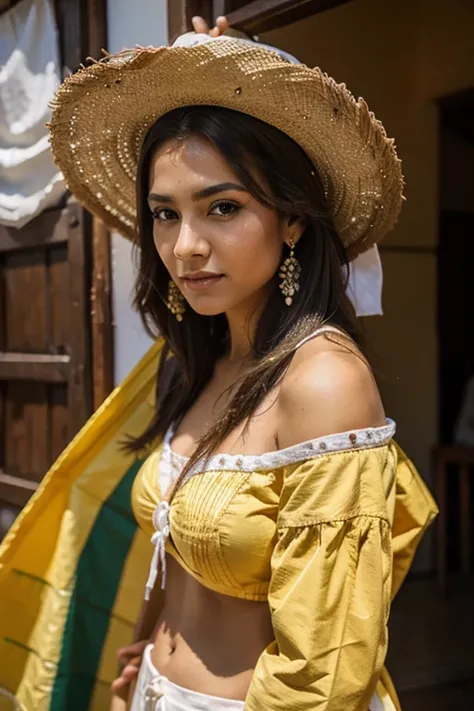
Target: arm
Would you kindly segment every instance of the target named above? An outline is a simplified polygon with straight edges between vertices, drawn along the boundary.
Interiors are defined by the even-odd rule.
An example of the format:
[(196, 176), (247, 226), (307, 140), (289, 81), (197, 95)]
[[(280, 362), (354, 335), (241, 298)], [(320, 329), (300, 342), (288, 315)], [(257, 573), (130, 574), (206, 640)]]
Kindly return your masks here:
[[(383, 665), (387, 642), (386, 627), (390, 602), (391, 580), (391, 531), (386, 508), (385, 494), (388, 478), (392, 486), (396, 468), (396, 456), (393, 445), (387, 441), (379, 446), (367, 446), (366, 429), (384, 423), (378, 392), (366, 365), (356, 357), (321, 351), (303, 358), (288, 371), (280, 392), (279, 434), (281, 446), (347, 431), (347, 444), (335, 453), (315, 454), (315, 458), (286, 468), (277, 522), (278, 536), (273, 555), (269, 599), (275, 640), (262, 654), (256, 667), (246, 701), (246, 711), (288, 711), (367, 711)], [(364, 427), (360, 447), (349, 438), (351, 433)]]

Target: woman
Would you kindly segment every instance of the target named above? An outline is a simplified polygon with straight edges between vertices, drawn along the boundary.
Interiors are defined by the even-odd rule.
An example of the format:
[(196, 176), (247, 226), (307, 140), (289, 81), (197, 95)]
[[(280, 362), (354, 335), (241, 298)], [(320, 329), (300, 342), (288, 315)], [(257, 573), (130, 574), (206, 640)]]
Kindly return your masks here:
[[(138, 49), (110, 57), (68, 79), (58, 94), (51, 125), (52, 149), (72, 191), (96, 214), (140, 243), (135, 303), (151, 335), (163, 334), (166, 344), (158, 375), (156, 411), (146, 432), (126, 446), (148, 456), (134, 483), (133, 506), (138, 522), (151, 537), (153, 552), (136, 645), (122, 651), (122, 659), (144, 652), (131, 709), (205, 709), (371, 711), (400, 708), (384, 666), (390, 601), (406, 573), (420, 535), (436, 511), (429, 493), (393, 442), (394, 424), (386, 418), (373, 375), (359, 347), (354, 313), (346, 295), (348, 260), (370, 249), (392, 228), (400, 209), (403, 183), (395, 148), (364, 103), (317, 70), (311, 70), (286, 55), (244, 40), (218, 36), (219, 28), (213, 34), (182, 37), (172, 49)], [(123, 696), (137, 667), (131, 663), (112, 687)]]

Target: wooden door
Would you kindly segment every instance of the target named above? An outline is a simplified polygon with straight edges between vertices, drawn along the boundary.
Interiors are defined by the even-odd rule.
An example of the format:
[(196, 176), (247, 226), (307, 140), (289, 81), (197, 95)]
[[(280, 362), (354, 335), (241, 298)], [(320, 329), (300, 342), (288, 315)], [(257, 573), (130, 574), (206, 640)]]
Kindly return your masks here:
[[(63, 206), (45, 212), (20, 230), (0, 226), (0, 537), (8, 528), (17, 512), (26, 503), (53, 462), (113, 387), (113, 331), (110, 300), (111, 285), (109, 236), (103, 224), (90, 216), (77, 202), (65, 200)], [(105, 0), (54, 0), (60, 54), (65, 73), (76, 70), (87, 56), (99, 57), (106, 44)], [(18, 0), (0, 0), (0, 12), (9, 10)]]
[(0, 505), (2, 509), (0, 532), (7, 528), (13, 514), (24, 505), (51, 464), (90, 415), (92, 410), (90, 351), (89, 247), (84, 212), (72, 202), (64, 208), (46, 211), (21, 230), (0, 226)]

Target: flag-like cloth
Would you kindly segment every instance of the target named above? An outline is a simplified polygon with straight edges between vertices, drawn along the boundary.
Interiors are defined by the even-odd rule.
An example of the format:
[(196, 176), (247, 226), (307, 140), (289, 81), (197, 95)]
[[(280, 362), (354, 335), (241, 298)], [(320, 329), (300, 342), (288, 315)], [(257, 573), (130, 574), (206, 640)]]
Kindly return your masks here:
[[(158, 340), (123, 383), (111, 394), (56, 461), (0, 545), (0, 687), (12, 694), (24, 711), (104, 711), (110, 705), (110, 683), (117, 674), (116, 650), (131, 641), (142, 600), (151, 552), (149, 541), (137, 526), (131, 508), (131, 486), (142, 461), (124, 451), (123, 443), (127, 436), (140, 434), (150, 421), (154, 407), (157, 367), (164, 341)], [(0, 691), (0, 711), (13, 707)]]

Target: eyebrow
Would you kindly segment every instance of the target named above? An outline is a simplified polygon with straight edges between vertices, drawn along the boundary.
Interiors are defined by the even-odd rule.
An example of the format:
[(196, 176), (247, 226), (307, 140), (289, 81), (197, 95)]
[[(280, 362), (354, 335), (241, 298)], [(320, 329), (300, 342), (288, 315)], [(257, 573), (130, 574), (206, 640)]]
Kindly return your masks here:
[[(244, 192), (248, 192), (244, 187), (238, 184), (230, 182), (220, 183), (221, 184), (212, 185), (197, 192), (192, 195), (192, 200), (197, 201), (209, 197), (215, 194), (227, 191), (234, 190)], [(147, 200), (169, 204), (174, 202), (173, 197), (168, 195), (162, 195), (155, 193), (150, 193)]]

